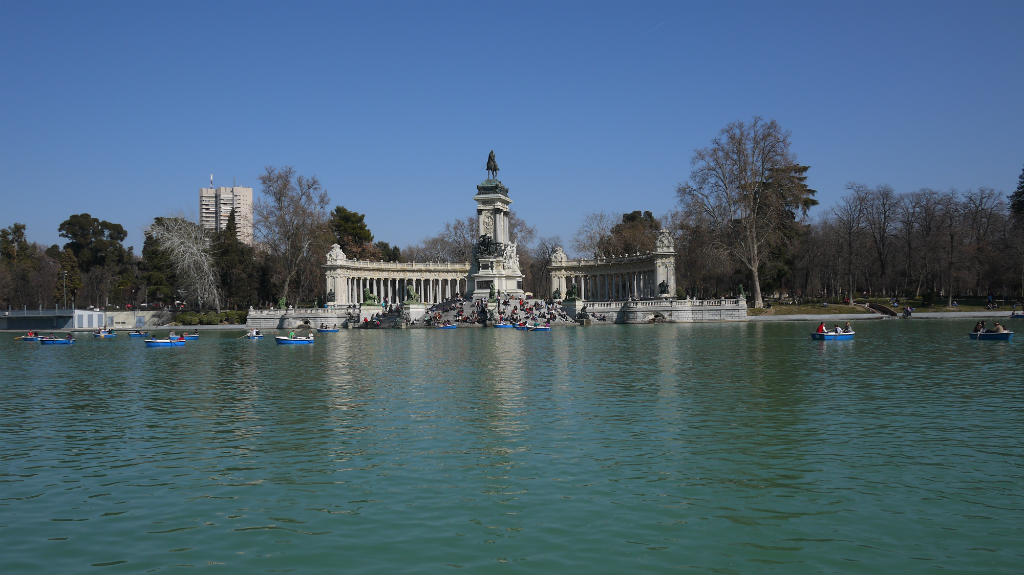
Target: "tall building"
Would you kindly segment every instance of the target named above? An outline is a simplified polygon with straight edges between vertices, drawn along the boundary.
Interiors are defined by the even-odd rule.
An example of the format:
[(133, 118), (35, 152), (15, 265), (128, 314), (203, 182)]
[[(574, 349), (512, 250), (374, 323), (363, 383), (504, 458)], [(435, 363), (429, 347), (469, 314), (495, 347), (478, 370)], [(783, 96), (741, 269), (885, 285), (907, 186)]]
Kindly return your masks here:
[(216, 231), (225, 229), (232, 210), (235, 211), (237, 234), (239, 240), (249, 245), (253, 245), (253, 189), (249, 187), (232, 186), (215, 188), (211, 186), (200, 188), (199, 193), (199, 212), (200, 224), (203, 228)]

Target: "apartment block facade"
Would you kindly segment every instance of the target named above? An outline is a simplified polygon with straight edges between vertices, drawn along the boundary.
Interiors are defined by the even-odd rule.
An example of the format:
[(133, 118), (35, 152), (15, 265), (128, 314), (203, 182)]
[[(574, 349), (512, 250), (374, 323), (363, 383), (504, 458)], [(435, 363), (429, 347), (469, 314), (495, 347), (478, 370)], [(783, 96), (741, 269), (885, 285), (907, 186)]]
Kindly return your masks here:
[(200, 224), (203, 228), (215, 231), (224, 230), (233, 209), (235, 212), (238, 239), (248, 245), (253, 245), (254, 238), (253, 229), (253, 191), (251, 187), (233, 186), (229, 187), (204, 187), (199, 190), (199, 214)]

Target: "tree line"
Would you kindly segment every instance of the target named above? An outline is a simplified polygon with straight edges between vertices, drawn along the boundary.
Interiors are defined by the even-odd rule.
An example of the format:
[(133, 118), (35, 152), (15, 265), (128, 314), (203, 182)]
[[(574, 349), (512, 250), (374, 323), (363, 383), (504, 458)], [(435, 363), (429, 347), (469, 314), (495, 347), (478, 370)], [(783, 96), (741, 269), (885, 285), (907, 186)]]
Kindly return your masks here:
[[(837, 204), (811, 222), (808, 216), (817, 192), (806, 185), (809, 167), (798, 163), (791, 149), (791, 135), (775, 122), (756, 119), (728, 124), (707, 146), (694, 152), (690, 177), (676, 189), (677, 209), (661, 217), (640, 209), (616, 217), (602, 213), (587, 215), (570, 244), (579, 257), (611, 257), (651, 251), (659, 228), (670, 229), (677, 242), (677, 295), (704, 298), (734, 294), (747, 287), (751, 306), (760, 307), (770, 298), (842, 300), (860, 297), (913, 297), (950, 304), (957, 297), (996, 295), (1004, 298), (1024, 296), (1024, 170), (1011, 197), (990, 188), (962, 191), (924, 189), (900, 193), (885, 185), (850, 184)], [(212, 232), (182, 218), (157, 217), (148, 228), (140, 256), (124, 246), (125, 228), (84, 213), (72, 215), (58, 227), (65, 244), (46, 247), (26, 241), (25, 225), (16, 222), (0, 231), (0, 307), (84, 307), (228, 309), (290, 305), (319, 305), (328, 300), (321, 266), (331, 243), (338, 243), (349, 258), (386, 261), (469, 262), (479, 226), (474, 215), (446, 223), (439, 233), (403, 250), (374, 238), (362, 214), (337, 206), (329, 210), (330, 200), (316, 176), (304, 176), (288, 167), (267, 167), (260, 177), (261, 193), (254, 206), (254, 246), (237, 240), (235, 213), (222, 231)], [(517, 243), (525, 290), (549, 298), (549, 257), (562, 243), (558, 236), (538, 237), (534, 228), (512, 211), (510, 215), (510, 239)]]

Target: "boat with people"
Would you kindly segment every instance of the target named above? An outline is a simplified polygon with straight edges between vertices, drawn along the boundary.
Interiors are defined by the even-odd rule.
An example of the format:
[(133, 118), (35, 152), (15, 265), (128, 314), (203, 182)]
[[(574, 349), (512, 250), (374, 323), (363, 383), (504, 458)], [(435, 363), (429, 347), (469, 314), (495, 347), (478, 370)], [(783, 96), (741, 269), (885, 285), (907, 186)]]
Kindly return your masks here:
[(1012, 341), (1014, 332), (1005, 328), (1001, 323), (995, 321), (991, 328), (987, 328), (984, 321), (978, 321), (974, 327), (973, 331), (969, 333), (970, 340), (983, 340), (1006, 341)]
[(831, 330), (826, 327), (823, 320), (811, 335), (812, 340), (823, 341), (842, 341), (854, 339), (855, 333), (848, 321), (845, 326), (841, 327), (837, 324)]
[(199, 335), (198, 331), (195, 331), (191, 333), (185, 333), (183, 336), (185, 340), (197, 340), (199, 339)]
[(181, 347), (185, 346), (185, 339), (181, 337), (179, 337), (172, 339), (168, 338), (164, 339), (144, 339), (146, 347)]
[(529, 327), (527, 331), (551, 331), (551, 327), (548, 325), (538, 325), (530, 327)]
[(262, 340), (263, 336), (262, 332), (258, 329), (251, 329), (241, 337), (251, 340)]
[(811, 334), (812, 340), (825, 341), (834, 341), (853, 340), (856, 332), (842, 332), (838, 333), (834, 332), (827, 332), (821, 333), (815, 332)]
[(1014, 333), (1013, 331), (1005, 331), (1001, 332), (973, 332), (969, 333), (970, 340), (984, 340), (1007, 341), (1012, 341)]
[(93, 337), (105, 338), (109, 338), (116, 337), (117, 334), (111, 330), (107, 329), (100, 329), (93, 332)]
[(39, 343), (43, 345), (71, 345), (76, 341), (70, 333), (62, 338), (54, 336), (43, 336), (38, 339)]
[(492, 325), (492, 327), (497, 328), (511, 328), (515, 327), (511, 324), (505, 323), (497, 323)]
[(314, 336), (311, 334), (307, 336), (296, 336), (292, 335), (286, 336), (275, 336), (275, 340), (277, 344), (314, 344)]
[(16, 341), (35, 342), (39, 341), (40, 337), (36, 332), (32, 331), (28, 331), (25, 335), (17, 336), (14, 338)]
[(436, 329), (456, 329), (458, 326), (455, 324), (446, 324), (448, 325), (443, 325), (435, 326)]
[(149, 334), (149, 332), (144, 332), (140, 330), (136, 329), (128, 332), (129, 337), (147, 337)]
[(318, 328), (317, 331), (319, 333), (336, 333), (340, 331), (338, 328)]

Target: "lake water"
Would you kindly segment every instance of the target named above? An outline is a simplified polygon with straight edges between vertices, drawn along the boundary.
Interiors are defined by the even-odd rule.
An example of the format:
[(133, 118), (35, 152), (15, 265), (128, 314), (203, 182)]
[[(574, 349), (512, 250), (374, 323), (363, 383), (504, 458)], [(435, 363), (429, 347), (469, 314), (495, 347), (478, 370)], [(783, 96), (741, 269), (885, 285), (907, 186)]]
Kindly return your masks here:
[(1024, 566), (1024, 378), (1020, 371), (1024, 342), (976, 342), (966, 336), (974, 320), (860, 321), (854, 342), (811, 342), (812, 322), (554, 328), (549, 334), (492, 329), (347, 331), (321, 335), (314, 346), (282, 346), (209, 331), (183, 348), (150, 349), (124, 335), (104, 341), (82, 333), (74, 346), (39, 346), (0, 333), (0, 572), (254, 572), (600, 573), (623, 572), (1019, 572)]

